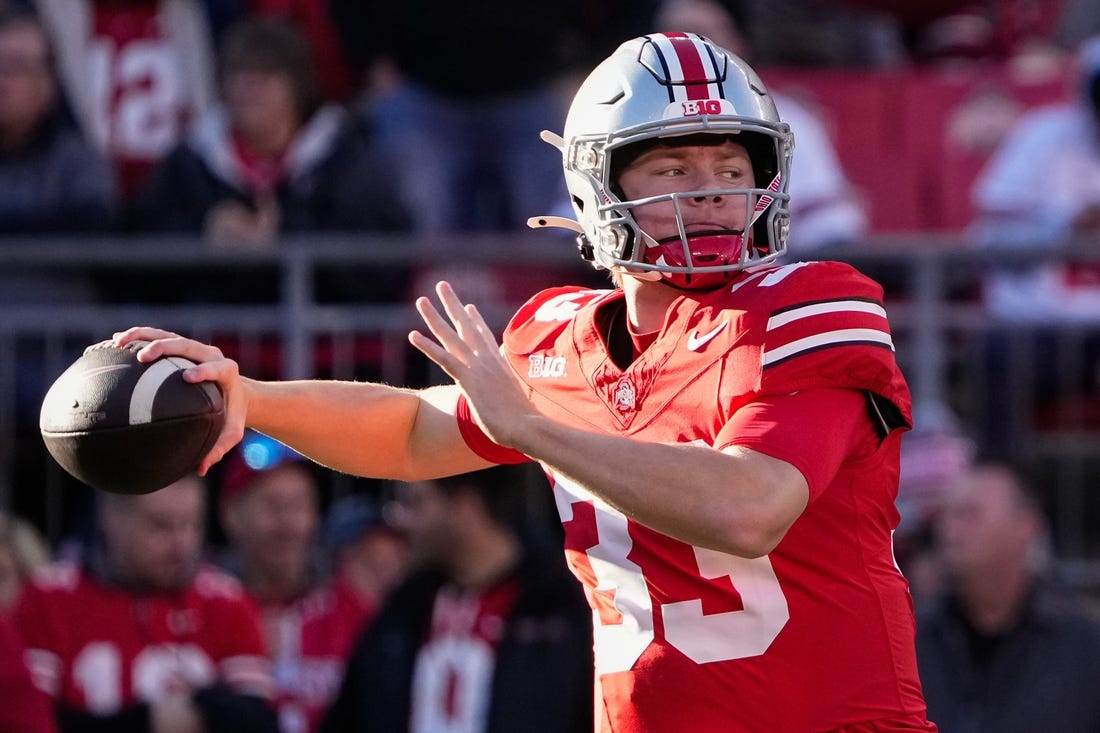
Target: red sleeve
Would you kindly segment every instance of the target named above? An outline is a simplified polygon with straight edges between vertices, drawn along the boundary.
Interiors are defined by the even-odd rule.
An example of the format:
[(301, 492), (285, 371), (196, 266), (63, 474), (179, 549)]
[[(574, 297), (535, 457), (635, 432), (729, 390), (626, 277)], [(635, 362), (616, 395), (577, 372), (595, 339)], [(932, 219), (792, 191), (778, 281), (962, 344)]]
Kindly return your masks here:
[(500, 446), (491, 440), (481, 429), (474, 418), (468, 403), (464, 395), (460, 395), (456, 411), (456, 417), (461, 435), (471, 450), (484, 459), (496, 464), (516, 464), (530, 462), (530, 458), (521, 452)]
[(49, 698), (33, 685), (24, 655), (24, 647), (11, 622), (0, 613), (0, 690), (5, 701), (0, 707), (0, 733), (52, 733), (56, 730)]
[(786, 395), (764, 397), (740, 409), (722, 429), (717, 437), (715, 448), (720, 450), (731, 445), (743, 446), (794, 465), (805, 477), (809, 485), (811, 501), (822, 493), (837, 473), (842, 463), (849, 458), (866, 455), (877, 447), (878, 439), (867, 411), (865, 392), (846, 389), (813, 389)]

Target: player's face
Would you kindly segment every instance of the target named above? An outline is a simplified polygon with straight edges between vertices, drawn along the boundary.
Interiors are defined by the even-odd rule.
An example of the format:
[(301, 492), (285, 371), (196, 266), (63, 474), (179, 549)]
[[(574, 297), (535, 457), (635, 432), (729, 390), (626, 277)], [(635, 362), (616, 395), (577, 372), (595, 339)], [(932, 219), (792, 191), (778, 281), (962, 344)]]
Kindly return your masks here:
[(201, 558), (203, 537), (204, 495), (201, 483), (193, 477), (189, 477), (150, 494), (112, 501), (104, 508), (103, 528), (114, 570), (127, 583), (159, 590), (173, 590), (186, 586)]
[(297, 575), (308, 565), (312, 544), (319, 524), (319, 513), (313, 477), (302, 463), (285, 462), (260, 474), (232, 509), (235, 514), (233, 539), (248, 566), (256, 568), (268, 575), (285, 573)]
[[(627, 199), (634, 200), (658, 195), (711, 189), (756, 187), (750, 158), (745, 147), (727, 140), (718, 145), (658, 146), (646, 151), (624, 169), (619, 178), (619, 185)], [(747, 194), (695, 196), (681, 200), (681, 211), (686, 232), (725, 230), (742, 231), (748, 218)], [(640, 228), (654, 239), (659, 240), (679, 235), (675, 207), (672, 201), (661, 202), (634, 207), (632, 213)]]

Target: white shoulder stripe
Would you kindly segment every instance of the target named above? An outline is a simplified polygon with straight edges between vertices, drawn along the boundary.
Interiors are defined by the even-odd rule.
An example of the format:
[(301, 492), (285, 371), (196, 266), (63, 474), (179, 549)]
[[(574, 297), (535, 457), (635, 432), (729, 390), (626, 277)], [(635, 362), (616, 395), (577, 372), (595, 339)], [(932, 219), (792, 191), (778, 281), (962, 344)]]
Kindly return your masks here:
[(760, 278), (759, 287), (770, 287), (779, 283), (789, 275), (799, 269), (806, 266), (808, 262), (799, 262), (781, 266), (767, 265), (755, 271), (751, 269), (745, 271), (751, 274), (733, 284), (730, 289), (731, 293), (736, 291)]
[(883, 344), (893, 350), (892, 340), (889, 333), (876, 329), (843, 329), (817, 334), (790, 342), (769, 351), (764, 352), (762, 359), (765, 367), (771, 364), (796, 355), (800, 353), (831, 345), (839, 345), (852, 342), (871, 342)]
[(178, 357), (167, 357), (153, 363), (141, 376), (135, 386), (131, 398), (129, 408), (129, 425), (147, 424), (151, 422), (153, 405), (156, 396), (161, 386), (174, 372), (195, 365), (188, 360)]
[(761, 287), (771, 287), (781, 282), (788, 276), (811, 263), (805, 261), (801, 261), (781, 266), (769, 272), (761, 283)]
[(844, 300), (810, 304), (779, 313), (770, 317), (765, 328), (769, 331), (797, 320), (817, 315), (848, 312), (867, 313), (887, 318), (886, 310), (880, 305), (872, 302), (856, 300)]

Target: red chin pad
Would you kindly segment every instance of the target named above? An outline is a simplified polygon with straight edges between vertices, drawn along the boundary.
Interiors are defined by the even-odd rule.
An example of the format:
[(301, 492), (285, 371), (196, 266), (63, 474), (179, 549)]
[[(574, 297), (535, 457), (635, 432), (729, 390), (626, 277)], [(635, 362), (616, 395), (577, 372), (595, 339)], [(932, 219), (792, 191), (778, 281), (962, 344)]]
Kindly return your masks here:
[[(689, 235), (688, 239), (693, 267), (707, 267), (739, 263), (744, 244), (744, 237), (742, 233), (725, 230), (720, 232), (703, 232)], [(673, 286), (688, 290), (705, 290), (712, 289), (728, 281), (735, 275), (735, 271), (718, 271), (702, 273), (662, 273), (662, 277)], [(675, 267), (686, 267), (689, 263), (685, 260), (683, 243), (679, 235), (659, 241), (657, 245), (648, 247), (643, 260), (650, 264), (663, 264)]]

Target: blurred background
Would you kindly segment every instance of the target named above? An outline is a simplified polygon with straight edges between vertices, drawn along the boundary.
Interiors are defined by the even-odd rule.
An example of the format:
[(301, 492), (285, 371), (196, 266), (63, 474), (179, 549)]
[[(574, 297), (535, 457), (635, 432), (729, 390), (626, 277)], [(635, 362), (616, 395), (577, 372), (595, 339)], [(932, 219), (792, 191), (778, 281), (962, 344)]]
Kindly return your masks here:
[[(986, 458), (1027, 465), (1049, 525), (1049, 551), (1058, 574), (1089, 597), (1100, 595), (1100, 43), (1100, 7), (1082, 0), (879, 2), (875, 0), (604, 0), (508, 3), (323, 0), (0, 0), (0, 510), (29, 524), (54, 553), (87, 529), (94, 496), (51, 462), (37, 433), (38, 410), (47, 387), (84, 348), (129, 325), (152, 324), (216, 343), (252, 377), (368, 379), (421, 387), (445, 378), (407, 345), (406, 333), (418, 323), (410, 302), (445, 276), (498, 327), (538, 288), (566, 282), (604, 288), (608, 280), (581, 261), (571, 236), (525, 228), (528, 215), (570, 212), (556, 151), (538, 139), (540, 129), (561, 130), (569, 100), (582, 74), (623, 40), (653, 30), (699, 30), (748, 59), (759, 71), (796, 136), (789, 259), (840, 259), (883, 283), (897, 354), (913, 392), (917, 423), (903, 449), (898, 560), (918, 576), (945, 488), (975, 460)], [(315, 469), (322, 510), (351, 495), (385, 503), (386, 484)], [(530, 474), (528, 516), (552, 530), (557, 520), (543, 478)], [(211, 542), (226, 539), (211, 502)], [(219, 492), (225, 468), (213, 470), (208, 491)]]

